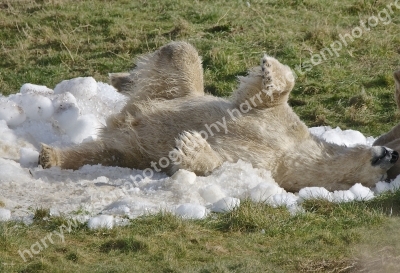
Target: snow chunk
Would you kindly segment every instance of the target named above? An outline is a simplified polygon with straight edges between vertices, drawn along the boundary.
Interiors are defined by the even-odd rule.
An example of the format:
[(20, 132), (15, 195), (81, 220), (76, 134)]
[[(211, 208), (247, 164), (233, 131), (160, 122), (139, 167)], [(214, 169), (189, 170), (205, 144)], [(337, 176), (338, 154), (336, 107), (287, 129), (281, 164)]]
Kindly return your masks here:
[(46, 86), (38, 85), (28, 83), (24, 83), (20, 89), (20, 93), (23, 94), (27, 94), (29, 93), (34, 94), (38, 94), (46, 96), (54, 93), (52, 89), (47, 88)]
[(367, 137), (366, 138), (366, 145), (368, 146), (372, 146), (376, 139), (377, 138), (375, 138), (371, 136)]
[(225, 197), (225, 195), (219, 186), (214, 184), (210, 184), (212, 185), (207, 185), (206, 187), (199, 189), (199, 192), (201, 196), (206, 202), (210, 203), (214, 203), (221, 199)]
[(370, 200), (374, 198), (374, 194), (369, 188), (365, 187), (360, 183), (356, 183), (356, 184), (352, 186), (349, 190), (350, 191), (354, 194), (355, 198), (355, 200), (360, 201), (366, 201)]
[(338, 127), (333, 130), (328, 131), (323, 134), (322, 138), (331, 143), (335, 143), (339, 145), (343, 145), (348, 147), (352, 147), (357, 145), (362, 144), (366, 145), (366, 139), (363, 134), (357, 131), (353, 130), (347, 130), (343, 131)]
[(288, 208), (293, 207), (291, 206), (296, 206), (298, 199), (300, 198), (292, 193), (282, 193), (280, 194), (276, 194), (272, 196), (268, 203), (272, 206), (275, 207), (280, 207), (284, 206)]
[(205, 217), (206, 215), (206, 208), (203, 206), (198, 204), (184, 203), (186, 204), (179, 205), (175, 210), (175, 214), (182, 217), (182, 218), (189, 219), (201, 219)]
[(22, 168), (23, 167), (27, 168), (30, 167), (35, 167), (39, 164), (38, 163), (39, 152), (31, 149), (29, 148), (21, 148), (20, 151), (20, 158), (19, 162)]
[(387, 182), (381, 181), (377, 183), (376, 182), (375, 192), (378, 194), (380, 194), (391, 190), (392, 188), (392, 184)]
[(0, 137), (1, 135), (0, 141), (6, 143), (13, 145), (16, 145), (16, 141), (17, 141), (16, 137), (13, 131), (14, 130), (9, 129), (9, 128), (7, 125), (6, 121), (2, 120), (0, 120)]
[(368, 139), (361, 133), (352, 129), (343, 131), (338, 127), (334, 129), (328, 126), (324, 127), (315, 127), (309, 129), (310, 133), (320, 138), (321, 138), (330, 143), (334, 143), (339, 145), (343, 145), (348, 147), (352, 147), (358, 145), (366, 145), (370, 144), (371, 140), (370, 138)]
[(83, 99), (88, 100), (90, 99), (97, 94), (97, 83), (94, 78), (90, 77), (79, 77), (77, 78), (72, 79), (68, 80), (65, 80), (58, 84), (56, 86), (54, 89), (54, 93), (57, 94), (66, 93), (64, 92), (69, 92), (75, 97), (79, 99)]
[(98, 138), (97, 137), (98, 129), (101, 128), (101, 125), (95, 116), (91, 114), (90, 114), (79, 117), (75, 123), (74, 123), (69, 127), (65, 128), (66, 133), (70, 136), (72, 142), (76, 144), (82, 143), (85, 139), (89, 139), (89, 140)]
[(10, 220), (11, 216), (11, 211), (7, 209), (3, 208), (0, 208), (0, 222), (5, 221), (6, 221)]
[(266, 202), (270, 200), (274, 195), (284, 193), (285, 191), (275, 183), (266, 183), (264, 182), (257, 185), (257, 186), (250, 190), (250, 197), (252, 201), (257, 202)]
[(26, 93), (16, 97), (17, 101), (22, 108), (28, 118), (32, 120), (47, 120), (51, 117), (54, 112), (54, 108), (53, 107), (52, 102), (49, 98), (39, 94), (33, 93)]
[(394, 192), (400, 189), (400, 175), (396, 177), (390, 184), (390, 189), (393, 193)]
[(100, 82), (97, 82), (97, 94), (99, 98), (99, 100), (105, 102), (106, 105), (111, 108), (115, 108), (114, 111), (117, 112), (124, 106), (124, 101), (126, 100), (126, 96), (121, 93), (120, 93), (113, 87), (108, 84)]
[(339, 191), (334, 191), (332, 195), (332, 201), (336, 203), (349, 202), (353, 201), (355, 200), (355, 196), (352, 191), (348, 190), (337, 190)]
[(313, 127), (309, 128), (309, 132), (313, 135), (319, 137), (320, 139), (322, 135), (327, 131), (331, 130), (333, 129), (329, 126), (322, 126), (318, 127)]
[(299, 197), (305, 200), (310, 199), (321, 199), (331, 201), (332, 199), (332, 193), (327, 190), (323, 187), (305, 187), (299, 191)]
[(236, 208), (240, 206), (240, 200), (237, 198), (229, 197), (225, 197), (212, 204), (211, 211), (216, 212), (227, 212), (231, 211)]
[[(17, 137), (14, 132), (16, 132), (15, 131), (8, 128), (6, 121), (2, 120), (0, 120), (0, 153), (1, 157), (12, 159), (18, 159), (19, 155), (19, 145)], [(1, 179), (1, 174), (0, 176), (0, 181)]]
[(55, 96), (52, 102), (53, 103), (54, 111), (53, 117), (59, 124), (64, 130), (66, 130), (74, 125), (78, 118), (80, 114), (80, 109), (78, 108), (76, 99), (71, 93), (67, 92)]
[(96, 216), (90, 219), (89, 220), (87, 224), (89, 229), (98, 229), (103, 228), (112, 229), (114, 224), (114, 217), (111, 215), (98, 215), (100, 216)]
[(0, 120), (5, 120), (8, 126), (15, 127), (19, 125), (25, 121), (26, 120), (26, 116), (24, 111), (23, 111), (22, 107), (14, 103), (14, 102), (3, 99), (0, 98)]
[(5, 182), (7, 183), (11, 182), (28, 181), (30, 180), (30, 176), (29, 176), (28, 172), (22, 169), (19, 164), (14, 161), (6, 159), (0, 158), (0, 185)]
[(58, 127), (53, 125), (49, 120), (32, 120), (28, 118), (26, 121), (16, 128), (13, 131), (18, 138), (22, 142), (18, 144), (24, 143), (23, 147), (24, 146), (34, 146), (39, 148), (41, 142), (42, 143), (51, 144), (55, 142), (62, 142), (65, 137), (67, 137), (64, 132), (61, 134)]
[(179, 183), (181, 183), (194, 184), (194, 183), (196, 179), (196, 174), (192, 172), (182, 169), (180, 169), (172, 175), (171, 178)]
[(251, 163), (247, 163), (239, 159), (237, 163), (224, 162), (218, 169), (214, 170), (210, 176), (206, 177), (197, 177), (196, 183), (203, 183), (207, 185), (211, 183), (217, 185), (224, 190), (225, 196), (246, 197), (249, 191), (256, 186), (261, 183), (270, 183), (274, 184), (276, 183), (271, 176), (271, 172), (264, 169), (253, 168)]

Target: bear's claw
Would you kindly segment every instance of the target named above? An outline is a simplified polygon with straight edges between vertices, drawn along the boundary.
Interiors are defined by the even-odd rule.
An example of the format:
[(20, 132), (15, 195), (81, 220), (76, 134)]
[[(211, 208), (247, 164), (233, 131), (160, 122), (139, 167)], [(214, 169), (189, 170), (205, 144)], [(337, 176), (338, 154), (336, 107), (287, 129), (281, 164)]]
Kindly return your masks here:
[(268, 60), (268, 56), (266, 55), (264, 55), (263, 59), (262, 57), (262, 62), (261, 66), (263, 74), (262, 75), (262, 83), (263, 87), (262, 88), (264, 93), (268, 95), (272, 101), (274, 100), (273, 96), (273, 92), (275, 88), (275, 85), (271, 82), (273, 82), (273, 77), (272, 79), (270, 68), (271, 68), (271, 64)]
[(210, 146), (207, 142), (199, 133), (195, 132), (192, 133), (185, 131), (184, 132), (180, 134), (180, 138), (176, 140), (176, 147), (183, 157), (188, 158), (192, 158), (196, 157), (197, 154), (202, 151), (206, 151), (208, 149), (212, 150)]

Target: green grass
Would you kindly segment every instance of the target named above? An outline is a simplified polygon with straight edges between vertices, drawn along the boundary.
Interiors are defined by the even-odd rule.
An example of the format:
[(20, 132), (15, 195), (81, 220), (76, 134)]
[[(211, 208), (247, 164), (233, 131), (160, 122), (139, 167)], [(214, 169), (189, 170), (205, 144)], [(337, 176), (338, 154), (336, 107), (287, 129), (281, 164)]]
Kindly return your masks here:
[[(97, 80), (106, 82), (108, 73), (128, 70), (133, 67), (133, 60), (136, 55), (152, 51), (172, 40), (185, 40), (195, 44), (203, 58), (207, 92), (226, 97), (237, 86), (236, 76), (245, 74), (248, 68), (257, 65), (263, 52), (274, 56), (297, 71), (298, 77), (296, 86), (290, 99), (295, 110), (309, 126), (326, 125), (357, 129), (368, 135), (378, 136), (393, 126), (398, 119), (393, 98), (393, 85), (392, 72), (400, 66), (400, 38), (398, 34), (400, 10), (392, 6), (393, 14), (389, 14), (391, 19), (383, 20), (352, 42), (348, 39), (337, 57), (324, 51), (328, 59), (302, 75), (298, 70), (307, 70), (310, 58), (340, 39), (340, 35), (347, 34), (360, 25), (360, 19), (366, 20), (382, 11), (389, 2), (379, 1), (326, 1), (310, 0), (250, 1), (250, 7), (243, 1), (190, 1), (186, 0), (148, 1), (131, 0), (109, 1), (92, 0), (82, 1), (55, 0), (32, 1), (26, 0), (4, 1), (0, 2), (0, 92), (7, 94), (17, 92), (24, 82), (46, 85), (51, 88), (62, 80), (80, 76), (94, 76)], [(354, 104), (354, 97), (360, 96), (363, 91), (367, 100)]]
[[(12, 222), (0, 224), (0, 268), (5, 272), (329, 272), (356, 272), (377, 257), (375, 252), (377, 247), (391, 252), (378, 254), (387, 258), (396, 256), (399, 236), (397, 230), (400, 222), (386, 216), (380, 201), (368, 202), (355, 202), (344, 204), (335, 204), (324, 201), (313, 200), (303, 203), (304, 213), (293, 216), (284, 208), (273, 208), (245, 200), (238, 209), (226, 214), (211, 214), (207, 219), (194, 221), (184, 220), (167, 213), (162, 213), (131, 220), (130, 225), (109, 230), (88, 230), (85, 225), (80, 224), (65, 235), (64, 244), (58, 237), (53, 236), (54, 243), (49, 245), (31, 258), (26, 253), (24, 262), (17, 251), (28, 249), (62, 225), (68, 225), (66, 219), (58, 217), (51, 217), (45, 220), (37, 218), (30, 227)], [(393, 199), (392, 207), (400, 208), (398, 198), (400, 194), (396, 193), (385, 197), (386, 201)], [(36, 215), (44, 215), (41, 209)]]
[[(152, 51), (172, 40), (185, 40), (195, 45), (203, 59), (206, 91), (219, 96), (228, 96), (237, 84), (236, 76), (246, 74), (247, 69), (258, 64), (263, 52), (274, 56), (295, 70), (298, 77), (290, 101), (296, 113), (310, 126), (327, 125), (359, 130), (367, 135), (377, 136), (387, 131), (400, 120), (393, 98), (394, 84), (391, 72), (400, 67), (400, 9), (393, 8), (390, 25), (382, 21), (341, 50), (338, 57), (330, 56), (322, 63), (303, 74), (298, 71), (308, 69), (311, 58), (360, 25), (360, 19), (366, 20), (382, 11), (391, 2), (356, 0), (341, 1), (315, 0), (281, 0), (249, 1), (250, 7), (245, 1), (133, 0), (106, 1), (96, 0), (79, 1), (67, 0), (0, 0), (0, 92), (5, 95), (17, 92), (22, 84), (27, 82), (54, 87), (59, 81), (79, 76), (93, 76), (96, 80), (107, 82), (107, 73), (126, 71), (133, 67), (134, 56)], [(19, 223), (0, 223), (0, 272), (310, 272), (359, 272), (366, 269), (384, 272), (398, 272), (399, 234), (400, 193), (382, 195), (371, 202), (358, 202), (337, 205), (319, 201), (303, 203), (306, 213), (292, 217), (285, 209), (273, 209), (267, 206), (245, 201), (239, 209), (227, 214), (213, 214), (201, 221), (184, 221), (165, 213), (132, 220), (129, 226), (107, 230), (91, 231), (81, 224), (65, 236), (65, 244), (55, 237), (52, 244), (24, 263), (17, 251), (27, 249), (68, 221), (61, 217), (50, 217), (46, 208), (36, 210), (33, 226), (25, 226)]]

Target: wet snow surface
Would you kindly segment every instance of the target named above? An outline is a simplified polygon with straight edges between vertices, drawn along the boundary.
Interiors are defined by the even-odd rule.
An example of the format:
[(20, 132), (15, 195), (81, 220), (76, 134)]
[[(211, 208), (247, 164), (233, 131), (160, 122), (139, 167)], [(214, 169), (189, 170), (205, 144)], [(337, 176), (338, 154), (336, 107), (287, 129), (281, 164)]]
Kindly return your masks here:
[[(251, 164), (241, 161), (234, 163), (225, 163), (208, 177), (199, 177), (189, 171), (181, 170), (169, 177), (162, 173), (156, 173), (151, 177), (136, 182), (134, 177), (142, 172), (138, 170), (117, 167), (85, 166), (76, 171), (53, 168), (45, 170), (37, 166), (40, 142), (59, 147), (65, 147), (87, 141), (92, 141), (97, 138), (98, 128), (105, 124), (106, 118), (121, 109), (127, 99), (111, 86), (87, 77), (63, 81), (52, 90), (44, 86), (29, 84), (22, 85), (19, 93), (7, 97), (0, 95), (0, 200), (5, 206), (0, 209), (0, 222), (13, 219), (31, 223), (35, 208), (50, 208), (51, 215), (79, 216), (81, 220), (87, 221), (90, 228), (105, 227), (109, 228), (122, 223), (124, 219), (162, 210), (170, 211), (185, 218), (204, 218), (210, 211), (219, 212), (228, 211), (240, 205), (240, 201), (244, 198), (265, 202), (275, 207), (285, 206), (294, 214), (302, 209), (298, 206), (304, 198), (323, 198), (335, 202), (347, 202), (355, 200), (367, 200), (384, 191), (396, 189), (400, 183), (400, 178), (391, 183), (379, 182), (373, 191), (356, 183), (350, 190), (330, 192), (323, 188), (316, 187), (304, 188), (297, 194), (288, 193), (278, 186), (267, 170), (253, 168)], [(373, 137), (366, 138), (359, 132), (351, 130), (344, 131), (327, 127), (310, 128), (312, 133), (331, 142), (351, 146), (358, 144), (372, 145)]]

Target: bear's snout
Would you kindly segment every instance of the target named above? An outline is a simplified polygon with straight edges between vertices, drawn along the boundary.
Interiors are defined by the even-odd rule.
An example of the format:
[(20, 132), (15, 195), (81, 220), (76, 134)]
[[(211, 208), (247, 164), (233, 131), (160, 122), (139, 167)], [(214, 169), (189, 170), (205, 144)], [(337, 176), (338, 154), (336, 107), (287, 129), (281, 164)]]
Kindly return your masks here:
[(398, 152), (386, 147), (380, 146), (382, 147), (376, 146), (373, 147), (374, 153), (373, 157), (371, 161), (372, 166), (379, 166), (382, 168), (389, 168), (395, 163), (396, 163), (399, 158), (399, 154)]

